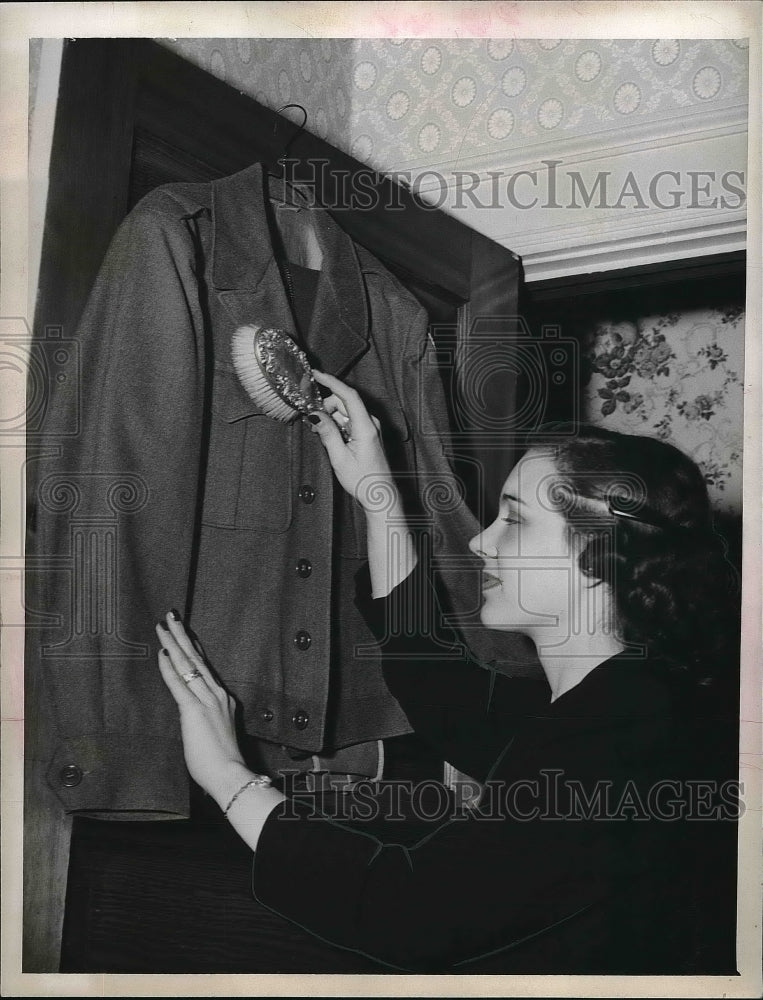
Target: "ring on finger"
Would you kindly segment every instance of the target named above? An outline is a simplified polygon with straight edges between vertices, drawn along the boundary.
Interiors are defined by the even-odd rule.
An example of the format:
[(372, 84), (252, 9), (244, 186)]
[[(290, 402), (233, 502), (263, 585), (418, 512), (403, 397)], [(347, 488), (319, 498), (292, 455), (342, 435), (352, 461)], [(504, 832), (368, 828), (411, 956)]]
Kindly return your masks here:
[(193, 669), (193, 670), (181, 675), (181, 680), (188, 685), (194, 680), (203, 676), (201, 672), (197, 669)]

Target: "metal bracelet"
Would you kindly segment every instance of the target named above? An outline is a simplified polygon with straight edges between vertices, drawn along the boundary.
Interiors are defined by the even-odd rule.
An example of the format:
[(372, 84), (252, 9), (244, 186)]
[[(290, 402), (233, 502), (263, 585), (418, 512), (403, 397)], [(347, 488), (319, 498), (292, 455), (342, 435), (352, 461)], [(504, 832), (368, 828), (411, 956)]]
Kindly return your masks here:
[(271, 786), (272, 782), (271, 778), (265, 775), (259, 774), (254, 776), (239, 788), (232, 797), (223, 811), (225, 817), (234, 803), (243, 792), (250, 787), (254, 786), (267, 787)]

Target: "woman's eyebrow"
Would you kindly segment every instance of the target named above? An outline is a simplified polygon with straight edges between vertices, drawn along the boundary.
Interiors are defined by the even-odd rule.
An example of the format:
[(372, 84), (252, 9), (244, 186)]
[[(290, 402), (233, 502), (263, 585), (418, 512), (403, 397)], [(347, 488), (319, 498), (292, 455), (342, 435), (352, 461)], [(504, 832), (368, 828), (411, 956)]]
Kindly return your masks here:
[(526, 504), (523, 500), (513, 495), (508, 493), (504, 493), (501, 497), (501, 501), (512, 501), (519, 504)]

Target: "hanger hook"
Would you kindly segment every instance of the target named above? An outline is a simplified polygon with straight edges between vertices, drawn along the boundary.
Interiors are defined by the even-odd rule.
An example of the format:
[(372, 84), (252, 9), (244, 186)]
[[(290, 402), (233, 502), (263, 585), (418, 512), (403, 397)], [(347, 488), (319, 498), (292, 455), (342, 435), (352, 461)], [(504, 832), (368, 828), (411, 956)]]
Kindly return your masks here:
[[(304, 131), (308, 116), (306, 109), (301, 105), (294, 103), (287, 103), (277, 110), (277, 114), (281, 114), (284, 111), (290, 108), (294, 108), (300, 110), (304, 116), (301, 124), (285, 145), (283, 152), (278, 162), (281, 163), (286, 160), (291, 146), (301, 133)], [(278, 122), (274, 122), (274, 135), (278, 129)]]

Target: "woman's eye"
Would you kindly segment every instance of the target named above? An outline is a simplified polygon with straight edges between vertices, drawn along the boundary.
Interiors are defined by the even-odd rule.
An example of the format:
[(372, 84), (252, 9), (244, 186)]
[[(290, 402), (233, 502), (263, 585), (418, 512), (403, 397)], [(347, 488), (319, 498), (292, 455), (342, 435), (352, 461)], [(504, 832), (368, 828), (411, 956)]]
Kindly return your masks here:
[(500, 519), (503, 521), (509, 524), (514, 524), (519, 523), (517, 519), (510, 516), (508, 516)]

